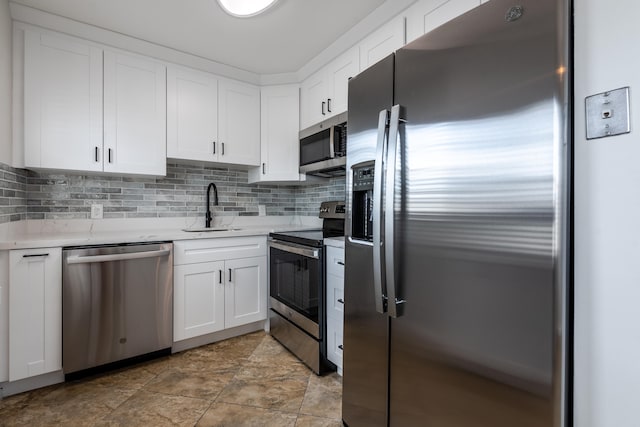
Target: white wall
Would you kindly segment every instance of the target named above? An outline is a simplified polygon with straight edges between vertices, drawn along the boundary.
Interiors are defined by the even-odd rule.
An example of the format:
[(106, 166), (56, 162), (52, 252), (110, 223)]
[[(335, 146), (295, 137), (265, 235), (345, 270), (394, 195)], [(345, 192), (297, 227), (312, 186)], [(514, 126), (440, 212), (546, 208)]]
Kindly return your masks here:
[(12, 164), (12, 150), (11, 117), (12, 57), (12, 28), (9, 7), (9, 0), (0, 0), (0, 162), (7, 164)]
[[(640, 59), (638, 44), (640, 40), (640, 3), (635, 0), (575, 0), (575, 276), (575, 418), (577, 427), (640, 426)], [(585, 136), (584, 101), (585, 96), (630, 85), (631, 97), (631, 134), (587, 141)]]

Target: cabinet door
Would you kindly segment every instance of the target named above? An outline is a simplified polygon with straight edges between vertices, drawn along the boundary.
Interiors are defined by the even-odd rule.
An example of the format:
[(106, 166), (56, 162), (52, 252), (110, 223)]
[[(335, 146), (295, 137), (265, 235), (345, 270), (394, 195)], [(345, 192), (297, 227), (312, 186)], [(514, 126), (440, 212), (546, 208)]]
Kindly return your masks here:
[(297, 85), (264, 87), (261, 91), (261, 167), (249, 171), (249, 182), (276, 181), (299, 181), (299, 139), (298, 135), (299, 127), (299, 89)]
[(102, 126), (103, 104), (102, 85), (103, 63), (102, 50), (71, 38), (25, 31), (24, 90), (25, 114), (24, 118), (25, 166), (30, 167), (93, 171), (102, 171)]
[(404, 45), (404, 17), (398, 16), (370, 35), (361, 42), (360, 47), (360, 69), (363, 70), (376, 63)]
[(220, 261), (174, 266), (174, 342), (219, 331), (224, 329), (224, 298), (225, 286), (224, 263)]
[(407, 17), (407, 42), (412, 41), (426, 33), (481, 4), (481, 0), (422, 0), (410, 7), (405, 14)]
[(217, 161), (219, 151), (216, 146), (218, 131), (218, 79), (209, 74), (178, 67), (172, 67), (167, 70), (167, 157), (182, 159), (206, 161)]
[(304, 129), (327, 118), (326, 103), (326, 70), (322, 69), (309, 77), (301, 83), (300, 96), (300, 129)]
[(219, 132), (220, 154), (219, 158), (220, 162), (244, 165), (258, 166), (260, 162), (260, 92), (258, 87), (222, 79), (219, 83)]
[(14, 381), (25, 378), (59, 370), (62, 368), (62, 259), (60, 247), (28, 250), (15, 250), (10, 252), (9, 327), (9, 380)]
[(160, 175), (166, 175), (166, 75), (165, 66), (150, 60), (107, 51), (104, 51), (104, 104), (105, 148), (104, 171), (109, 172)]
[(348, 89), (348, 82), (350, 78), (356, 76), (359, 72), (360, 64), (359, 51), (357, 47), (354, 47), (330, 63), (327, 67), (327, 81), (328, 85), (327, 100), (327, 110), (328, 116), (333, 116), (347, 111)]
[(267, 303), (267, 275), (266, 256), (260, 257), (229, 260), (225, 262), (226, 275), (225, 310), (225, 324), (227, 328), (238, 326), (266, 319)]

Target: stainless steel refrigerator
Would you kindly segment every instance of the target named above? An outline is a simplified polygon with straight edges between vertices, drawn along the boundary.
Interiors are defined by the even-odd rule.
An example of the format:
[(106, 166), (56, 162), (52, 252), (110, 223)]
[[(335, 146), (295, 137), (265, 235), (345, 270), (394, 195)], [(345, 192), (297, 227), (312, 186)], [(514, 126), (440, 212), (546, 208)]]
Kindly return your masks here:
[(491, 0), (411, 43), (352, 79), (349, 85), (348, 125), (343, 420), (348, 427), (366, 426), (521, 427), (570, 425), (570, 290), (569, 286), (570, 200), (570, 2), (553, 0)]

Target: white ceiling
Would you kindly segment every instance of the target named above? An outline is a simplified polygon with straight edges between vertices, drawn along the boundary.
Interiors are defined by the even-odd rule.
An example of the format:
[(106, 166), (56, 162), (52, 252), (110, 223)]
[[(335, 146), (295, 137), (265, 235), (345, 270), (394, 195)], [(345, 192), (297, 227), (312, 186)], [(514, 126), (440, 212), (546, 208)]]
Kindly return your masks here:
[(222, 11), (216, 0), (11, 0), (17, 3), (178, 50), (259, 74), (272, 74), (298, 71), (301, 67), (382, 4), (386, 0), (281, 0), (264, 14), (256, 17), (242, 19), (229, 16)]

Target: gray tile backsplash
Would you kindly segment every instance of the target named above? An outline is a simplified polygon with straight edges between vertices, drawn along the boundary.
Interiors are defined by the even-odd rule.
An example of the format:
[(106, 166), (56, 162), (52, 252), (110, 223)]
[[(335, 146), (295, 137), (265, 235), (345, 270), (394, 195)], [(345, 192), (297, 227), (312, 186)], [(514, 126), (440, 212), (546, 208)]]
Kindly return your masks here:
[(293, 215), (316, 216), (319, 203), (326, 200), (345, 200), (345, 177), (331, 179), (320, 184), (299, 186), (249, 184), (246, 171), (206, 166), (168, 163), (166, 177), (157, 178), (75, 174), (71, 173), (44, 173), (12, 168), (0, 163), (0, 222), (16, 221), (22, 219), (55, 219), (90, 218), (91, 203), (103, 204), (105, 218), (171, 217), (204, 216), (206, 186), (213, 181), (218, 189), (219, 205), (211, 208), (216, 216), (258, 215), (258, 205), (265, 205), (267, 215)]
[(0, 163), (0, 223), (15, 221), (26, 219), (27, 215), (27, 198), (26, 193), (28, 171), (20, 169), (16, 169), (4, 164)]

